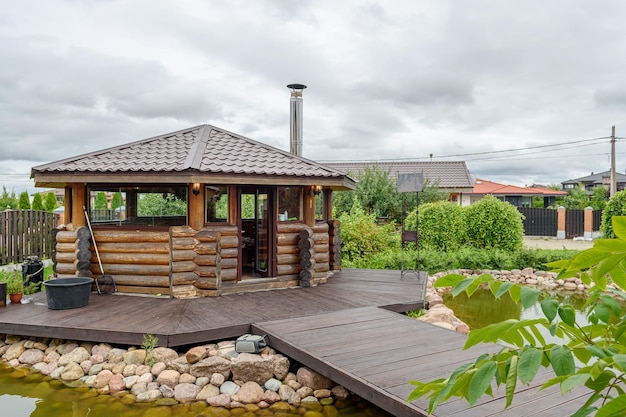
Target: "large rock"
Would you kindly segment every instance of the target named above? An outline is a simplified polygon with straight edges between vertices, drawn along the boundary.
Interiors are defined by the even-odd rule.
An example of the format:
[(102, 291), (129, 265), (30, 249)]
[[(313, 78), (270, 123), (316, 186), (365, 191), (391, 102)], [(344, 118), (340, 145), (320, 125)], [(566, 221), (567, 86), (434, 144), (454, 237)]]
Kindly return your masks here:
[(285, 378), (289, 371), (290, 366), (290, 362), (288, 358), (282, 355), (277, 354), (269, 357), (273, 364), (274, 369), (273, 371), (276, 378), (281, 380)]
[(209, 398), (214, 397), (220, 395), (220, 391), (219, 388), (213, 385), (209, 384), (208, 384), (203, 387), (196, 397), (197, 400), (206, 400)]
[(260, 385), (262, 385), (274, 375), (274, 363), (271, 359), (267, 359), (255, 354), (242, 353), (232, 363), (231, 368), (233, 375), (233, 380), (245, 382), (253, 381)]
[(231, 399), (229, 394), (219, 394), (219, 395), (207, 398), (207, 403), (212, 406), (217, 407), (229, 407), (231, 402)]
[(264, 391), (258, 383), (251, 381), (244, 383), (241, 387), (237, 393), (237, 400), (242, 403), (247, 404), (255, 404), (261, 401)]
[(124, 362), (129, 365), (141, 365), (145, 362), (147, 354), (145, 350), (141, 349), (135, 349), (137, 350), (130, 351), (124, 354)]
[(11, 344), (6, 351), (4, 355), (4, 358), (8, 361), (13, 360), (11, 359), (16, 359), (27, 349), (24, 347), (25, 341), (23, 340), (16, 343)]
[(179, 371), (173, 370), (165, 370), (158, 375), (157, 380), (159, 384), (168, 386), (171, 388), (175, 388), (179, 381), (180, 375)]
[(109, 381), (113, 377), (113, 373), (109, 370), (104, 370), (97, 374), (94, 384), (94, 388), (98, 389), (108, 385)]
[(187, 383), (183, 383), (175, 386), (174, 391), (174, 397), (177, 401), (182, 402), (189, 402), (194, 401), (201, 390), (201, 388), (194, 384)]
[(279, 389), (278, 394), (281, 400), (281, 401), (285, 401), (291, 405), (295, 406), (299, 406), (301, 401), (301, 397), (297, 394), (295, 390), (288, 385), (284, 384)]
[(204, 346), (197, 346), (191, 348), (185, 355), (186, 359), (189, 364), (193, 364), (209, 356), (209, 350)]
[(31, 365), (44, 361), (46, 355), (42, 350), (36, 349), (27, 349), (20, 355), (18, 359), (22, 364)]
[(66, 366), (60, 376), (63, 381), (73, 381), (77, 380), (81, 378), (85, 375), (82, 369), (79, 364), (73, 362)]
[(304, 386), (308, 386), (314, 390), (323, 389), (331, 389), (334, 384), (330, 379), (306, 367), (302, 367), (298, 369), (296, 376), (297, 378), (297, 382)]
[(223, 374), (225, 378), (229, 378), (231, 374), (231, 368), (230, 370), (231, 363), (230, 361), (219, 356), (212, 356), (204, 359), (190, 366), (189, 373), (196, 377), (200, 377), (204, 376), (210, 378), (213, 373), (218, 373)]
[(114, 374), (109, 381), (109, 392), (111, 393), (115, 393), (120, 392), (126, 389), (126, 384), (124, 380), (124, 377), (120, 374)]
[(163, 362), (167, 364), (171, 361), (178, 359), (179, 355), (176, 351), (170, 348), (162, 347), (158, 347), (153, 350), (151, 354), (151, 358), (154, 358), (155, 362)]

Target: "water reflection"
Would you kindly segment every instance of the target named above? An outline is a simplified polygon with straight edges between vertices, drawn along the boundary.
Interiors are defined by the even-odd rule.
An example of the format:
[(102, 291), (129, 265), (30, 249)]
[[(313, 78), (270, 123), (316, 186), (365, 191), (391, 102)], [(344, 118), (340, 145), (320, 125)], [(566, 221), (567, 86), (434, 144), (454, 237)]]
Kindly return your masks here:
[[(443, 295), (444, 304), (453, 310), (456, 316), (463, 321), (472, 329), (477, 329), (482, 328), (488, 325), (510, 319), (530, 319), (544, 317), (541, 311), (540, 302), (541, 298), (535, 305), (527, 309), (523, 309), (521, 304), (515, 303), (507, 294), (496, 300), (490, 290), (479, 289), (469, 298), (464, 292), (454, 298), (449, 292)], [(585, 294), (573, 293), (568, 294), (557, 293), (548, 295), (556, 299), (561, 303), (566, 303), (572, 305), (576, 311), (576, 318), (582, 323), (586, 322), (583, 309), (586, 299)]]
[[(255, 406), (250, 406), (247, 410), (237, 409), (233, 411), (224, 408), (210, 407), (204, 402), (196, 402), (188, 404), (173, 404), (173, 400), (163, 399), (154, 403), (137, 403), (129, 396), (98, 395), (95, 390), (84, 387), (71, 388), (58, 381), (26, 369), (14, 369), (0, 363), (0, 410), (10, 410), (11, 417), (129, 417), (211, 417), (252, 416), (275, 417), (303, 416), (306, 411), (317, 411), (321, 417), (391, 417), (389, 414), (360, 399), (344, 402), (338, 401), (336, 405), (303, 407), (296, 410), (286, 411), (255, 410)], [(4, 412), (0, 411), (0, 415), (8, 415)]]

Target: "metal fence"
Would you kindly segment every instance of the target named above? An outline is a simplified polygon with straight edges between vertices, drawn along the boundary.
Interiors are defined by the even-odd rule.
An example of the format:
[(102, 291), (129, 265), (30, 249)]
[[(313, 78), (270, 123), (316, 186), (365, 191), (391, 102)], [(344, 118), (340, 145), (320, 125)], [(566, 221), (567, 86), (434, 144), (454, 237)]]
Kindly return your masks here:
[(557, 236), (557, 221), (558, 215), (557, 210), (552, 209), (540, 208), (518, 207), (518, 209), (525, 217), (523, 221), (524, 233), (527, 236)]
[(28, 256), (35, 255), (41, 259), (46, 258), (50, 258), (52, 254), (52, 231), (57, 225), (59, 215), (50, 212), (30, 210), (7, 210), (0, 213), (0, 264), (5, 265), (11, 263), (19, 263), (24, 261)]
[(585, 210), (581, 209), (569, 209), (566, 211), (565, 222), (565, 235), (567, 239), (583, 236), (584, 234), (584, 216)]

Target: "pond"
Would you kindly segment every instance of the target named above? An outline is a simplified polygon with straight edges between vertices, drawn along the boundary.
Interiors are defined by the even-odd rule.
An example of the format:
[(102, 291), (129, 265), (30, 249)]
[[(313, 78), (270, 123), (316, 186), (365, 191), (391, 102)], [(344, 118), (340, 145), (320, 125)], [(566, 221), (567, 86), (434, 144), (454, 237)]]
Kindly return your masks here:
[[(313, 406), (309, 408), (301, 407), (296, 412), (290, 413), (283, 412), (272, 413), (267, 410), (243, 413), (241, 409), (232, 412), (224, 408), (210, 407), (204, 402), (169, 405), (158, 403), (137, 403), (127, 397), (117, 397), (110, 395), (98, 395), (93, 389), (69, 387), (58, 381), (37, 373), (31, 373), (25, 369), (14, 369), (0, 363), (0, 410), (10, 411), (10, 417), (109, 417), (113, 416), (134, 417), (202, 417), (259, 416), (269, 417), (276, 416), (287, 417), (292, 416), (302, 416), (308, 409), (320, 412), (322, 416), (351, 417), (392, 417), (388, 414), (361, 399), (343, 402), (337, 402), (336, 406)], [(8, 415), (2, 411), (1, 415)]]
[[(523, 309), (520, 303), (515, 303), (507, 294), (496, 300), (490, 290), (477, 290), (469, 299), (465, 292), (454, 298), (449, 292), (443, 295), (444, 304), (453, 310), (456, 316), (463, 321), (472, 329), (482, 328), (488, 325), (510, 319), (528, 319), (544, 317), (539, 302), (527, 309)], [(577, 320), (586, 318), (582, 310), (586, 299), (585, 294), (575, 293), (568, 294), (552, 294), (551, 296), (556, 298), (561, 302), (565, 302), (573, 306), (577, 312)]]

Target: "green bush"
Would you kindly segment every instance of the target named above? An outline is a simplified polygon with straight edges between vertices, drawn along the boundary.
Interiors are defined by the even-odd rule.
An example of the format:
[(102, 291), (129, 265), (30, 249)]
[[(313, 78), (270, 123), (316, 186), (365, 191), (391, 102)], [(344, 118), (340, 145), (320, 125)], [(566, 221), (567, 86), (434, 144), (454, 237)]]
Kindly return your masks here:
[(390, 247), (397, 246), (398, 237), (393, 224), (381, 226), (377, 226), (376, 221), (376, 216), (373, 214), (366, 214), (356, 199), (349, 213), (343, 213), (340, 217), (341, 227), (340, 231), (342, 242), (342, 263), (356, 267), (361, 263), (362, 259), (381, 252)]
[(626, 190), (623, 190), (616, 193), (611, 197), (603, 211), (600, 229), (604, 238), (610, 238), (612, 239), (616, 237), (613, 230), (612, 221), (613, 216), (619, 216), (626, 215)]
[[(455, 203), (447, 201), (439, 201), (441, 202), (429, 203), (420, 205), (418, 214), (419, 222), (419, 242), (422, 247), (430, 247), (446, 251), (456, 249), (461, 246), (464, 241), (464, 233), (465, 225), (464, 212), (461, 206)], [(415, 230), (414, 220), (410, 230)]]
[(478, 248), (497, 248), (507, 250), (516, 250), (522, 247), (524, 231), (522, 220), (522, 215), (512, 204), (501, 201), (489, 194), (477, 202), (465, 208), (465, 217), (467, 241), (471, 245)]

